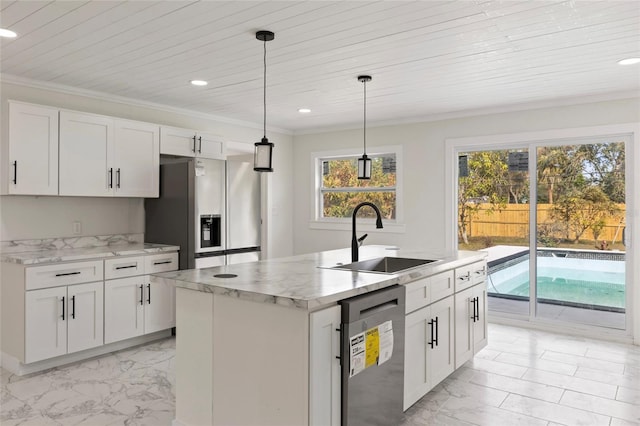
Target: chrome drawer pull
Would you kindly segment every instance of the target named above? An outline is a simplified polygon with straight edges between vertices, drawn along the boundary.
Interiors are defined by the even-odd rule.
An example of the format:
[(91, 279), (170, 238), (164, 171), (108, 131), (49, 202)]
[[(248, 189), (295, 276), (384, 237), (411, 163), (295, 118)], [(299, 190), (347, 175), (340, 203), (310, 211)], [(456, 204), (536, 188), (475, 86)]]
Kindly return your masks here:
[(78, 275), (82, 273), (77, 271), (76, 272), (62, 273), (57, 274), (54, 276), (58, 277), (74, 275)]

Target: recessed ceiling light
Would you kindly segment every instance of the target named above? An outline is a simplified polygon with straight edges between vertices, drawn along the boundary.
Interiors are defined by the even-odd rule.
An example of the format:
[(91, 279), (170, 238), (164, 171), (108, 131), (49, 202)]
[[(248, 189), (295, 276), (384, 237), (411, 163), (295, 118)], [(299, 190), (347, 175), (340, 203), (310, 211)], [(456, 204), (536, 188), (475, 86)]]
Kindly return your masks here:
[(190, 83), (195, 86), (205, 86), (209, 83), (207, 81), (201, 80), (191, 80)]
[(618, 62), (619, 65), (631, 65), (640, 63), (640, 58), (636, 58), (629, 58), (623, 59), (619, 61)]
[(307, 108), (302, 108), (298, 109), (298, 112), (301, 113), (310, 113), (311, 111), (311, 109)]
[(14, 38), (18, 35), (16, 33), (10, 30), (0, 28), (0, 37)]

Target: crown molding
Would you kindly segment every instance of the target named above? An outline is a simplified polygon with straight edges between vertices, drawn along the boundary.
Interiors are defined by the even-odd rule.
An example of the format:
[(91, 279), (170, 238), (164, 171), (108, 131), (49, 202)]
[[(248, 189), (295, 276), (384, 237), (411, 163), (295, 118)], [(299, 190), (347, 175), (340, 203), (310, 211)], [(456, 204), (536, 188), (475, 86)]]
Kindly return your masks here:
[[(165, 112), (179, 114), (209, 120), (218, 121), (223, 123), (255, 129), (263, 130), (263, 124), (234, 119), (183, 108), (173, 107), (168, 105), (140, 100), (76, 87), (26, 78), (10, 74), (4, 74), (0, 73), (0, 82), (44, 90), (48, 90), (66, 94), (81, 96), (97, 100), (122, 104), (129, 106), (133, 106), (154, 109)], [(267, 130), (277, 133), (289, 135), (294, 134), (291, 130), (267, 126)]]
[[(603, 94), (582, 96), (532, 102), (501, 105), (493, 107), (480, 108), (447, 112), (398, 119), (379, 121), (367, 121), (368, 128), (382, 127), (406, 124), (415, 124), (487, 115), (504, 113), (518, 111), (522, 111), (556, 107), (578, 105), (616, 100), (631, 99), (637, 99), (640, 103), (640, 91), (634, 93), (633, 91), (619, 91)], [(362, 123), (354, 123), (336, 126), (326, 126), (306, 129), (294, 130), (292, 134), (297, 135), (318, 134), (331, 132), (362, 129)]]

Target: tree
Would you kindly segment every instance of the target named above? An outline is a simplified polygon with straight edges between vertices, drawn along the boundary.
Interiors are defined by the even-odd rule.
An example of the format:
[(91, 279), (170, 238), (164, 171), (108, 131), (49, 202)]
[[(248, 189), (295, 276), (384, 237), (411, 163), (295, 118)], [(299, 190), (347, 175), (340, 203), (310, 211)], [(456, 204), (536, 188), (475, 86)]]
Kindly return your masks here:
[(508, 151), (484, 151), (471, 153), (467, 156), (469, 176), (459, 177), (458, 200), (458, 227), (459, 237), (468, 245), (468, 226), (471, 218), (475, 216), (480, 208), (479, 203), (491, 203), (491, 211), (498, 209), (509, 201), (510, 194), (513, 190), (514, 183), (510, 182), (507, 161)]
[(617, 203), (625, 203), (625, 149), (624, 142), (589, 144), (580, 146), (581, 157), (583, 161), (583, 168), (589, 182), (593, 184), (601, 186), (603, 190), (610, 200)]
[(586, 230), (591, 229), (594, 234), (602, 230), (600, 225), (608, 216), (618, 214), (619, 210), (616, 204), (612, 202), (600, 187), (591, 185), (580, 191), (575, 191), (572, 195), (564, 197), (556, 203), (551, 211), (552, 218), (557, 218), (564, 221), (566, 225), (566, 235), (569, 240), (571, 231), (574, 237), (574, 243), (578, 243), (580, 239)]

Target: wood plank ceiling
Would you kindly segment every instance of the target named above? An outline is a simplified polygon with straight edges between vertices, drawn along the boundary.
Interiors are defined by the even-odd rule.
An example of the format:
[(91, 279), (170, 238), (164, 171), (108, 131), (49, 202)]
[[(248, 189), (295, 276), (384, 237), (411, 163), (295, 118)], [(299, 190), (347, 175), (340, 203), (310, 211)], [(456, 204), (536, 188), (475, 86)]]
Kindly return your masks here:
[[(626, 1), (337, 1), (47, 1), (1, 0), (0, 5), (0, 26), (19, 33), (16, 39), (0, 39), (0, 71), (4, 75), (75, 87), (262, 124), (263, 44), (255, 39), (255, 30), (266, 29), (276, 32), (275, 40), (267, 44), (267, 118), (269, 125), (297, 132), (320, 128), (361, 125), (364, 89), (355, 76), (370, 73), (374, 78), (367, 86), (367, 118), (369, 123), (417, 119), (455, 112), (474, 111), (592, 96), (638, 97), (640, 89), (640, 66), (620, 66), (615, 62), (626, 57), (640, 57), (640, 1)], [(207, 87), (192, 87), (190, 79), (209, 80)], [(313, 110), (304, 116), (296, 111), (303, 106)]]

